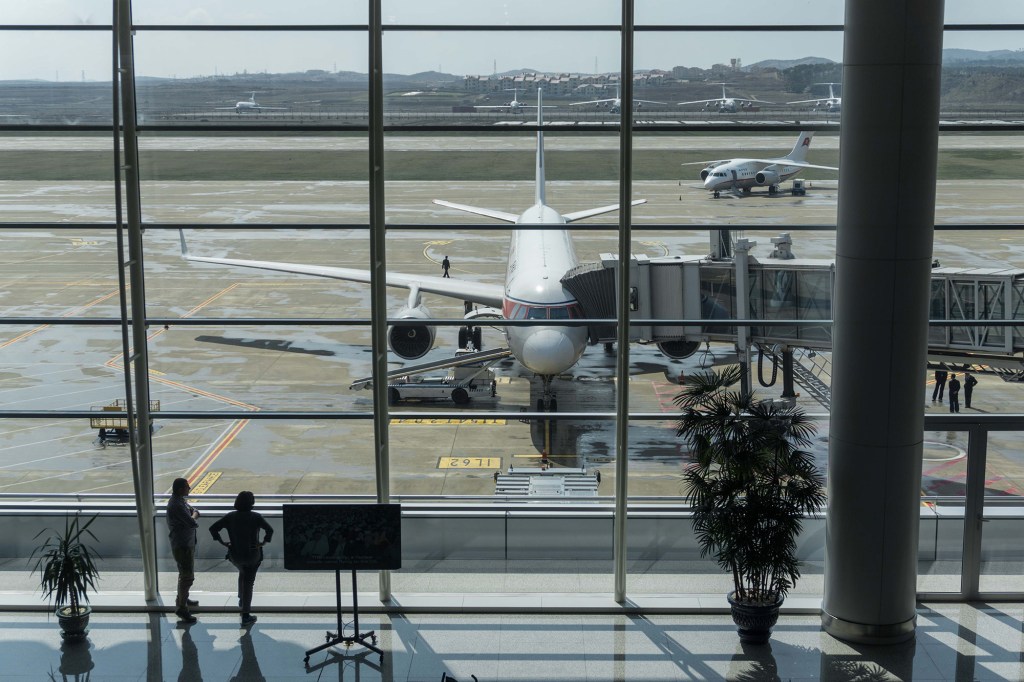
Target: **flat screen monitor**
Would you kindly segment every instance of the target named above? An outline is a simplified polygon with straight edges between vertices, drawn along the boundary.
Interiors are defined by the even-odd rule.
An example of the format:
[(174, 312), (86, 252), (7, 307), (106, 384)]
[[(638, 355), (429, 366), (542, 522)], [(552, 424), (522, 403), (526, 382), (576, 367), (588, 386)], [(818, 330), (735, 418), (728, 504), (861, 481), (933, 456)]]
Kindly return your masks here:
[(401, 505), (394, 504), (284, 504), (283, 509), (284, 567), (288, 570), (394, 570), (401, 567)]

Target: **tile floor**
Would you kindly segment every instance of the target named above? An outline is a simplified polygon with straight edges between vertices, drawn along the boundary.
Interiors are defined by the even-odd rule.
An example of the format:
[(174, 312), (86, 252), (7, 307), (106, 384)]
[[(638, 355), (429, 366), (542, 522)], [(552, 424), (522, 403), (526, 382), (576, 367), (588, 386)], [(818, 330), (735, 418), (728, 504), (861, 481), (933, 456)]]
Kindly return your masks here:
[(94, 613), (87, 643), (61, 646), (56, 621), (45, 614), (0, 611), (0, 680), (151, 681), (334, 680), (436, 682), (446, 673), (463, 682), (475, 675), (479, 681), (516, 680), (529, 682), (731, 680), (750, 682), (765, 680), (1024, 680), (1024, 604), (920, 604), (916, 638), (907, 644), (883, 647), (845, 644), (823, 633), (817, 615), (782, 614), (769, 646), (741, 646), (728, 615), (651, 615), (369, 614), (360, 616), (360, 630), (375, 630), (384, 660), (360, 646), (331, 648), (312, 654), (307, 667), (304, 653), (324, 642), (327, 630), (337, 630), (333, 614), (263, 613), (251, 630), (240, 629), (236, 615), (199, 613), (199, 623), (186, 627), (167, 614)]

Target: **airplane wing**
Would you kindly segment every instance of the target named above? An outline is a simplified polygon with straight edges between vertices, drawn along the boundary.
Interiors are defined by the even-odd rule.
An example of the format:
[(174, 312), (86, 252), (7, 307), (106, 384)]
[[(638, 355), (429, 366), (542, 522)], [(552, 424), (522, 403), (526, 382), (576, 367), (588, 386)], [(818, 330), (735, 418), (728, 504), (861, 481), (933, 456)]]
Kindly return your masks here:
[(824, 100), (820, 98), (816, 99), (802, 100), (796, 101), (786, 102), (786, 104), (790, 104), (811, 103), (816, 103)]
[(733, 159), (724, 159), (722, 160), (699, 161), (695, 162), (684, 162), (679, 165), (702, 165), (709, 166), (714, 164), (715, 165), (726, 163)]
[(569, 103), (569, 106), (573, 106), (593, 104), (597, 104), (609, 102), (614, 102), (616, 98), (609, 98), (605, 99), (594, 100), (581, 102), (575, 102)]
[[(590, 217), (619, 210), (620, 205), (617, 203), (612, 205), (580, 211), (563, 215), (566, 223), (568, 223)], [(639, 199), (630, 202), (632, 206), (646, 203), (647, 199)]]
[(655, 104), (664, 105), (668, 103), (662, 102), (653, 101), (638, 99), (636, 99), (632, 101), (639, 103)]
[[(502, 285), (463, 281), (437, 276), (407, 274), (386, 272), (386, 282), (388, 286), (407, 289), (418, 287), (421, 291), (465, 301), (469, 300), (483, 305), (502, 308), (504, 291)], [(370, 271), (357, 269), (278, 262), (205, 257), (193, 256), (189, 254), (183, 230), (179, 231), (183, 259), (190, 261), (300, 274), (365, 283), (370, 283)]]
[(804, 168), (812, 168), (838, 171), (839, 167), (834, 167), (812, 164), (783, 158), (770, 160), (764, 159), (736, 159), (739, 161), (751, 161), (759, 163), (764, 163), (772, 165), (779, 165), (794, 166)]
[(497, 219), (506, 222), (515, 223), (520, 219), (518, 215), (491, 209), (475, 207), (441, 200), (433, 200), (433, 203), (439, 205), (474, 214), (480, 215)]
[(717, 98), (713, 99), (702, 100), (682, 102), (677, 103), (677, 105), (703, 104), (716, 103), (720, 102), (721, 98)]

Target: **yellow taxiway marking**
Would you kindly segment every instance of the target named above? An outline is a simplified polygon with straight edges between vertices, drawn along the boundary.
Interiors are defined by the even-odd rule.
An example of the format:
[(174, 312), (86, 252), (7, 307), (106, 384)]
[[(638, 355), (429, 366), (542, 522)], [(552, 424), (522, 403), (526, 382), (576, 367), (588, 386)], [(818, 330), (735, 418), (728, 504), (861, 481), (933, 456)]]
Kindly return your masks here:
[(439, 457), (437, 468), (442, 469), (451, 469), (455, 468), (464, 469), (501, 469), (501, 457)]
[(506, 424), (506, 419), (444, 419), (440, 418), (436, 419), (410, 419), (394, 418), (390, 420), (390, 424), (395, 425), (502, 425)]
[(223, 472), (209, 471), (191, 488), (190, 495), (198, 495), (205, 494), (221, 476)]

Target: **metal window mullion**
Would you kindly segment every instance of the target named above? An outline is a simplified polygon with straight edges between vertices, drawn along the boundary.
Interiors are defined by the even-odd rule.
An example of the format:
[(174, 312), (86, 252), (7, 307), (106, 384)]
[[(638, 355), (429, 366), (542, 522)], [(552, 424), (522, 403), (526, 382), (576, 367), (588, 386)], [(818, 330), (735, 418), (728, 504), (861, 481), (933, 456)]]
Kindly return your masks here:
[[(374, 451), (378, 503), (387, 503), (390, 498), (389, 438), (389, 410), (387, 398), (387, 368), (386, 255), (383, 116), (383, 80), (381, 0), (369, 0), (369, 136), (369, 187), (371, 319), (373, 393)], [(381, 601), (391, 600), (390, 570), (379, 572), (379, 597)]]
[(964, 532), (961, 574), (961, 598), (968, 601), (978, 599), (980, 591), (980, 568), (983, 534), (984, 508), (988, 431), (985, 427), (977, 425), (972, 427), (967, 431), (969, 436), (967, 457), (966, 500), (964, 512)]
[[(130, 0), (115, 0), (115, 22), (119, 59), (117, 64), (120, 81), (124, 151), (125, 206), (127, 215), (131, 318), (134, 359), (124, 358), (126, 373), (134, 369), (135, 383), (135, 413), (128, 412), (129, 430), (134, 429), (132, 462), (139, 527), (144, 580), (144, 597), (149, 602), (158, 597), (158, 579), (157, 575), (152, 460), (151, 419), (149, 408), (148, 360), (146, 330), (141, 215), (138, 164), (138, 142), (135, 128), (136, 116), (133, 53)], [(119, 264), (123, 265), (123, 251), (119, 248)]]
[(616, 370), (616, 421), (615, 426), (616, 458), (615, 509), (613, 528), (614, 597), (619, 604), (626, 601), (626, 567), (627, 551), (626, 534), (628, 491), (628, 464), (629, 386), (630, 312), (629, 308), (631, 240), (632, 154), (633, 84), (633, 0), (622, 0), (621, 53), (620, 77), (621, 87), (620, 127), (619, 230), (618, 248), (620, 265), (617, 283), (618, 315)]

